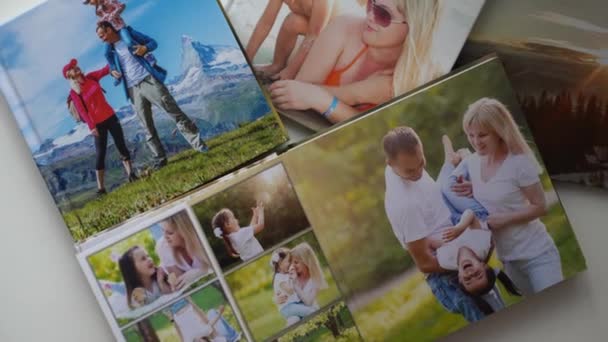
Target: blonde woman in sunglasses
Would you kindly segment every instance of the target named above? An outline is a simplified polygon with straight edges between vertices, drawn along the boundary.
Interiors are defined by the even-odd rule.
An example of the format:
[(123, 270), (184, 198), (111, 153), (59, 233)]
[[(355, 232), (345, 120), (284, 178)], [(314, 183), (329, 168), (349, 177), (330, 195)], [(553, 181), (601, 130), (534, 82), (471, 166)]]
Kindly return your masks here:
[(366, 18), (341, 16), (333, 19), (315, 41), (295, 80), (277, 81), (269, 87), (273, 101), (280, 110), (314, 110), (331, 122), (336, 123), (350, 118), (406, 92), (436, 77), (438, 72), (431, 58), (432, 42), (437, 26), (441, 0), (357, 0), (366, 6)]

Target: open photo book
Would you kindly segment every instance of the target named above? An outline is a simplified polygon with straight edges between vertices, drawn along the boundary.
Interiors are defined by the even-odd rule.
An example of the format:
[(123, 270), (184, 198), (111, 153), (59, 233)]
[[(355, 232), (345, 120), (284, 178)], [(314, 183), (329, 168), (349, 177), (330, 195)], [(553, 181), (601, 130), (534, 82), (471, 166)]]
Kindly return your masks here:
[[(572, 277), (586, 269), (585, 258), (546, 169), (544, 161), (500, 59), (491, 55), (448, 73), (484, 1), (466, 0), (460, 8), (434, 7), (443, 1), (327, 1), (328, 7), (310, 7), (311, 2), (267, 1), (266, 13), (275, 13), (290, 30), (302, 23), (303, 12), (327, 14), (303, 21), (321, 26), (321, 32), (292, 42), (305, 50), (323, 42), (323, 30), (363, 28), (366, 46), (359, 67), (368, 68), (376, 43), (401, 46), (419, 26), (430, 32), (429, 17), (412, 15), (428, 13), (453, 45), (435, 54), (444, 58), (438, 73), (422, 72), (410, 88), (393, 94), (396, 66), (375, 70), (372, 89), (391, 92), (371, 107), (351, 115), (343, 97), (333, 92), (329, 114), (344, 118), (332, 126), (322, 115), (322, 130), (295, 146), (284, 146), (289, 137), (280, 119), (299, 120), (283, 111), (275, 89), (288, 80), (274, 80), (290, 74), (289, 63), (270, 76), (273, 65), (259, 66), (241, 35), (243, 28), (253, 29), (261, 8), (250, 1), (51, 0), (0, 28), (0, 85), (42, 175), (74, 241), (76, 257), (117, 341), (404, 341), (437, 340)], [(278, 53), (258, 34), (256, 49), (267, 57)], [(305, 69), (307, 55), (295, 53), (287, 61), (301, 60)], [(364, 76), (354, 88), (368, 92)], [(353, 12), (329, 15), (340, 6)], [(304, 89), (309, 99), (325, 95)], [(394, 29), (393, 39), (378, 33)], [(338, 85), (319, 89), (340, 91)], [(290, 95), (279, 89), (279, 98)]]

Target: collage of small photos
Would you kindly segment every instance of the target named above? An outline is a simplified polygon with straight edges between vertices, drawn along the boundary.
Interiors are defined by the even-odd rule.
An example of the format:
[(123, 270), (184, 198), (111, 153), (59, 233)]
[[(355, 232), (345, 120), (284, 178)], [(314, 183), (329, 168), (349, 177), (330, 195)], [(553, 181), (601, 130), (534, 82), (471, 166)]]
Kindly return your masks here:
[(360, 340), (354, 321), (337, 286), (322, 250), (283, 166), (271, 160), (272, 166), (261, 171), (256, 170), (215, 185), (211, 196), (206, 192), (193, 195), (186, 205), (177, 205), (123, 231), (119, 235), (78, 255), (85, 273), (94, 284), (94, 292), (102, 301), (102, 309), (112, 318), (111, 327), (120, 331), (126, 341), (243, 341), (247, 340), (300, 341), (312, 332), (320, 337), (325, 335)]
[[(608, 57), (594, 37), (608, 34), (608, 21), (569, 5), (552, 1), (416, 0), (49, 0), (0, 27), (0, 88), (73, 241), (76, 257), (116, 340), (129, 342), (344, 341), (435, 341), (585, 271), (586, 261), (554, 185), (557, 180), (608, 188), (608, 97)], [(53, 31), (40, 30), (53, 22)], [(513, 28), (514, 17), (523, 23)]]

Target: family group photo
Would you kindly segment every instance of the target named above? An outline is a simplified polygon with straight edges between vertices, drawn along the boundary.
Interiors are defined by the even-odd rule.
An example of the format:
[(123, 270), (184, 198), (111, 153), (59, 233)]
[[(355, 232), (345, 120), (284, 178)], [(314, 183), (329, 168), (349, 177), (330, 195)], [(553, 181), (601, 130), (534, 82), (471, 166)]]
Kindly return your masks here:
[(304, 203), (326, 202), (333, 205), (305, 208), (363, 338), (367, 340), (435, 340), (573, 276), (587, 267), (565, 212), (556, 194), (502, 65), (498, 59), (490, 57), (420, 92), (407, 96), (369, 116), (300, 147), (299, 153), (285, 156), (289, 172)]
[(267, 87), (274, 104), (281, 114), (313, 130), (319, 130), (363, 113), (448, 72), (451, 68), (483, 4), (484, 0), (467, 0), (456, 3), (440, 0), (421, 1), (415, 0), (222, 0), (222, 4), (233, 25), (259, 80)]
[(87, 257), (88, 264), (118, 324), (124, 325), (154, 310), (176, 298), (192, 287), (210, 280), (213, 276), (213, 268), (205, 250), (186, 211), (181, 211)]
[(141, 321), (122, 331), (126, 342), (229, 342), (246, 341), (235, 315), (226, 298), (218, 282), (213, 282), (188, 296), (181, 298)]
[[(608, 189), (608, 137), (605, 133), (608, 128), (608, 99), (606, 91), (608, 85), (606, 40), (608, 36), (608, 18), (587, 9), (604, 4), (601, 0), (586, 0), (575, 5), (544, 0), (532, 3), (524, 0), (506, 2), (493, 2), (484, 7), (481, 18), (475, 25), (457, 61), (457, 65), (463, 65), (494, 51), (498, 53), (506, 69), (546, 164), (547, 170), (554, 180)], [(522, 24), (517, 28), (507, 24), (516, 19)]]
[(193, 205), (193, 209), (218, 262), (225, 272), (253, 259), (278, 244), (310, 227), (308, 220), (283, 165), (279, 163), (231, 186)]
[(272, 337), (289, 328), (301, 323), (306, 324), (307, 319), (325, 307), (340, 299), (341, 295), (330, 270), (326, 259), (313, 232), (309, 231), (258, 258), (254, 261), (226, 275), (227, 282), (242, 313), (251, 333), (256, 340), (264, 340)]
[(166, 203), (270, 151), (287, 140), (283, 126), (259, 84), (218, 2), (204, 1), (87, 0), (83, 1), (57, 0), (48, 2), (0, 28), (0, 61), (9, 81), (0, 86), (8, 94), (21, 94), (7, 99), (37, 165), (75, 241), (80, 242), (137, 215)]

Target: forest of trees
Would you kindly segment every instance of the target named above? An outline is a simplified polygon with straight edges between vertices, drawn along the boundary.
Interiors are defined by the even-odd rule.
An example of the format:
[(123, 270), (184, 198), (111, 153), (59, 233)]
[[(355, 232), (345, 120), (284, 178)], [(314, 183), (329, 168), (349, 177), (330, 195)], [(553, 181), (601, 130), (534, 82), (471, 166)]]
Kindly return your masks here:
[(555, 174), (577, 172), (592, 172), (601, 169), (600, 163), (608, 164), (608, 102), (595, 94), (573, 93), (565, 90), (556, 95), (543, 91), (540, 96), (526, 95), (518, 96), (522, 108), (527, 117), (531, 130), (534, 134), (539, 149), (544, 158), (549, 174)]

